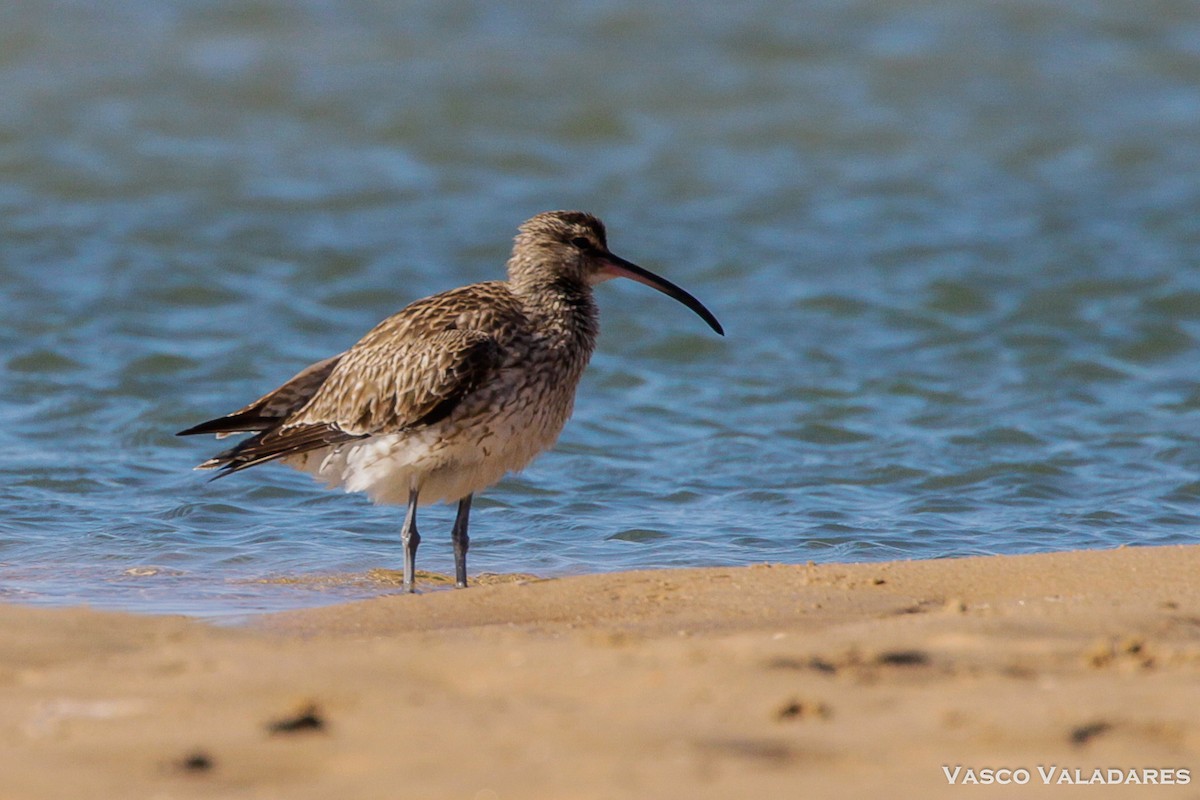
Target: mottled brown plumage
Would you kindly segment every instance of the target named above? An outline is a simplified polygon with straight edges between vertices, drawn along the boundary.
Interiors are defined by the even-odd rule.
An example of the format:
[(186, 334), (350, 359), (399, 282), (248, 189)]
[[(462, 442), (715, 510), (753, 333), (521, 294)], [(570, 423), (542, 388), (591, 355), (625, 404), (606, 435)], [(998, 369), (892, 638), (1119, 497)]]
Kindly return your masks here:
[(594, 348), (599, 322), (591, 286), (613, 277), (627, 277), (651, 286), (688, 305), (720, 334), (720, 325), (707, 309), (682, 289), (609, 252), (604, 226), (596, 217), (580, 212), (546, 212), (521, 225), (508, 266), (508, 280), (474, 284), (417, 301), (377, 325), (349, 350), (306, 368), (277, 389), (232, 414), (184, 430), (180, 435), (249, 433), (253, 436), (205, 461), (198, 469), (220, 469), (220, 476), (277, 459), (349, 491), (365, 491), (377, 503), (408, 503), (408, 512), (402, 536), (405, 547), (405, 586), (410, 589), (417, 542), (415, 512), (418, 502), (460, 501), (453, 533), (458, 584), (465, 587), (468, 514), (473, 493), (522, 468), (556, 440), (572, 410), (575, 389)]

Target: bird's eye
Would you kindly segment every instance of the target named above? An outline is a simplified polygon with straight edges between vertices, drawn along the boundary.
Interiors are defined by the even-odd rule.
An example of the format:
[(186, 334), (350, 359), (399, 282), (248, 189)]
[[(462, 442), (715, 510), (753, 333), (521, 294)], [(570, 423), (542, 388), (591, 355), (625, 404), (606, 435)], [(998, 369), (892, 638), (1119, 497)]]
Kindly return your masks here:
[(576, 237), (571, 240), (572, 245), (582, 250), (586, 250), (591, 247), (591, 243), (586, 237)]

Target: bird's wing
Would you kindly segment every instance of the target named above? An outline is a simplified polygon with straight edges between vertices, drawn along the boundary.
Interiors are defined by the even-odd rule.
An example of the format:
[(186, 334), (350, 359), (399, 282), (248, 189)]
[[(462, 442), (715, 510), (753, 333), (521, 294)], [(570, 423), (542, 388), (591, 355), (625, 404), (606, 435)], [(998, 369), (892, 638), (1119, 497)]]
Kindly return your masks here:
[(310, 365), (276, 389), (231, 414), (204, 422), (180, 432), (176, 435), (215, 434), (218, 439), (237, 433), (266, 431), (279, 425), (310, 401), (337, 365), (344, 354), (339, 354)]
[(349, 351), (312, 399), (288, 424), (330, 424), (351, 434), (395, 433), (435, 423), (445, 418), (500, 365), (502, 349), (495, 337), (481, 331), (450, 329), (424, 336), (402, 336), (399, 341), (384, 339), (366, 340)]
[(445, 330), (426, 337), (405, 337), (399, 342), (378, 338), (363, 341), (343, 355), (309, 401), (282, 424), (260, 433), (205, 462), (199, 468), (220, 468), (222, 476), (271, 460), (377, 434), (396, 433), (435, 423), (445, 418), (499, 366), (501, 349), (495, 338), (479, 331)]
[(182, 433), (217, 433), (252, 432), (257, 434), (201, 464), (200, 469), (220, 468), (219, 477), (257, 464), (376, 434), (396, 433), (436, 423), (447, 416), (501, 365), (505, 348), (524, 326), (524, 310), (503, 282), (487, 282), (445, 292), (415, 302), (378, 324), (347, 352), (310, 366), (278, 389), (225, 418), (203, 423)]

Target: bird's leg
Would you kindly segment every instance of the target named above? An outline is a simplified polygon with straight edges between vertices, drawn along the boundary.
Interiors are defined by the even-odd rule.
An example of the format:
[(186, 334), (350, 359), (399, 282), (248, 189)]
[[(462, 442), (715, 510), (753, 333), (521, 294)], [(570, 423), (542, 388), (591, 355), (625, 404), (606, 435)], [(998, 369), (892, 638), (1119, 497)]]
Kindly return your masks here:
[(473, 495), (469, 494), (459, 501), (457, 514), (452, 530), (452, 540), (455, 558), (456, 586), (460, 588), (467, 588), (466, 554), (469, 548), (469, 537), (468, 533), (469, 515)]
[(415, 570), (415, 555), (421, 539), (416, 527), (416, 515), (418, 496), (417, 488), (411, 488), (410, 492), (406, 516), (401, 533), (401, 541), (403, 549), (403, 589), (408, 592), (415, 592), (414, 578)]

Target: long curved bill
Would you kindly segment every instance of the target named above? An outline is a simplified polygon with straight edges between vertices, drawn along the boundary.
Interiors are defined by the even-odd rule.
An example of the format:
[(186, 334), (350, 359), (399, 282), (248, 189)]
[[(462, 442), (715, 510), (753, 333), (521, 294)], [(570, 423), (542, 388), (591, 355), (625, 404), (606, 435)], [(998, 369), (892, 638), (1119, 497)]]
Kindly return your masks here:
[(610, 253), (605, 253), (603, 257), (604, 263), (604, 272), (614, 277), (624, 277), (653, 288), (682, 303), (704, 320), (717, 334), (724, 335), (722, 326), (712, 313), (695, 297), (677, 285), (639, 266)]

